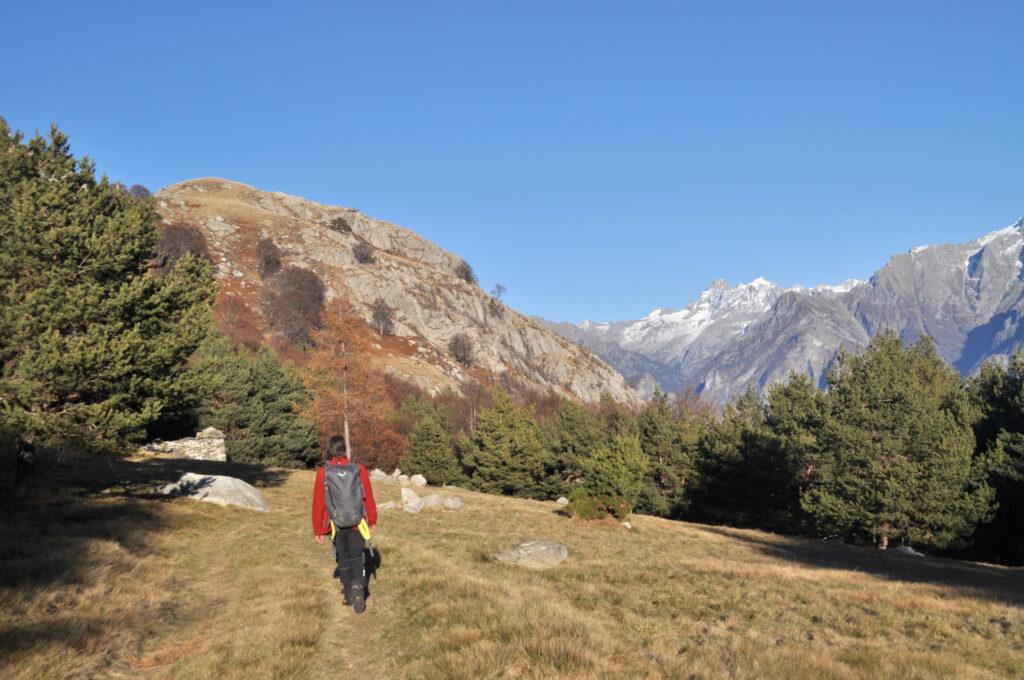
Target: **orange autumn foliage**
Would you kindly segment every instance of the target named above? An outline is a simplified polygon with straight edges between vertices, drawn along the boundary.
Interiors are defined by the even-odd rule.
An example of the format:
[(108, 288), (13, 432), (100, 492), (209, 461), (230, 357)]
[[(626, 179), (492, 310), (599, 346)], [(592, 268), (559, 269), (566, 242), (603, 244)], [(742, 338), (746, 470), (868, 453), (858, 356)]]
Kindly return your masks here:
[(371, 365), (370, 341), (372, 330), (345, 302), (339, 302), (325, 312), (322, 328), (313, 334), (314, 349), (310, 352), (304, 373), (305, 381), (313, 397), (306, 410), (306, 415), (318, 424), (323, 439), (343, 432), (347, 414), (353, 458), (369, 467), (393, 468), (405, 451), (405, 439), (387, 424), (394, 409), (388, 395), (385, 375)]

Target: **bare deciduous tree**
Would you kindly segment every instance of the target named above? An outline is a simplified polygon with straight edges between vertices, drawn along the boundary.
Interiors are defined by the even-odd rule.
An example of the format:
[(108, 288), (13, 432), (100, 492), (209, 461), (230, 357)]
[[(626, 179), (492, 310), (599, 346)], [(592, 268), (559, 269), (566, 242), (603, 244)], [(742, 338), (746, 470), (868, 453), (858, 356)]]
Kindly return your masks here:
[(310, 342), (312, 334), (321, 327), (325, 295), (323, 283), (317, 274), (312, 271), (289, 265), (268, 281), (264, 287), (262, 295), (263, 310), (269, 326), (274, 330), (279, 332), (295, 345), (304, 345)]
[(364, 241), (361, 241), (352, 248), (352, 253), (358, 263), (363, 264), (371, 264), (375, 262), (375, 256), (373, 247)]
[(472, 340), (466, 333), (461, 332), (453, 336), (448, 345), (449, 350), (456, 361), (467, 368), (472, 366), (474, 362), (474, 346)]
[(372, 308), (371, 323), (378, 332), (381, 338), (394, 333), (394, 327), (391, 309), (382, 298), (378, 297), (373, 304)]
[(273, 241), (269, 237), (264, 237), (259, 242), (257, 248), (257, 254), (259, 261), (259, 271), (260, 277), (265, 279), (278, 273), (281, 269), (281, 254), (279, 249)]
[(343, 216), (338, 216), (331, 221), (328, 226), (331, 230), (341, 233), (349, 234), (352, 233), (352, 229), (347, 219)]
[(477, 284), (477, 277), (471, 265), (463, 259), (458, 264), (456, 267), (456, 273), (459, 278), (470, 284)]
[(209, 255), (205, 239), (201, 232), (195, 227), (190, 225), (172, 224), (164, 228), (155, 249), (156, 253), (155, 264), (156, 268), (161, 271), (170, 269), (178, 259), (187, 253), (191, 253), (194, 257), (209, 259)]
[(490, 294), (495, 300), (500, 302), (503, 294), (507, 291), (506, 287), (500, 283), (496, 283), (492, 289)]

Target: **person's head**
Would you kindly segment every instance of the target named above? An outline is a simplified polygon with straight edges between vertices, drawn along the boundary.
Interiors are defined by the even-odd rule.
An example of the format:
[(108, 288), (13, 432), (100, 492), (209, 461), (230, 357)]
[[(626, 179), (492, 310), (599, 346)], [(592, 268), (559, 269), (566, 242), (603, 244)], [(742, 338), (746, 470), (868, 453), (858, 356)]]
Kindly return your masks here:
[(345, 444), (344, 437), (339, 435), (333, 435), (328, 439), (326, 446), (326, 454), (328, 458), (339, 457), (345, 457), (347, 454)]

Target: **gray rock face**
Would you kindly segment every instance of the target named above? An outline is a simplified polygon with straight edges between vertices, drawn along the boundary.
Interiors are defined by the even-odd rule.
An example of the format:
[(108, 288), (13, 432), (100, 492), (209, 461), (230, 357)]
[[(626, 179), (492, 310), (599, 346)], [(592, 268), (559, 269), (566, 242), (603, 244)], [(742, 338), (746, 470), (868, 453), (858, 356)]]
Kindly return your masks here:
[(494, 560), (532, 569), (547, 569), (557, 566), (569, 556), (567, 547), (559, 543), (543, 540), (534, 540), (517, 545), (493, 556)]
[[(471, 375), (452, 359), (446, 347), (456, 333), (468, 333), (475, 348), (475, 366), (496, 376), (511, 373), (541, 388), (595, 402), (605, 393), (622, 402), (638, 403), (638, 397), (618, 373), (590, 352), (565, 340), (503, 304), (494, 301), (483, 289), (460, 279), (456, 271), (462, 259), (403, 227), (368, 217), (355, 210), (319, 204), (284, 194), (258, 191), (247, 185), (206, 177), (175, 184), (158, 192), (157, 203), (165, 223), (189, 224), (203, 230), (221, 282), (228, 279), (232, 304), (258, 305), (261, 282), (253, 256), (256, 241), (266, 233), (283, 252), (285, 263), (313, 270), (323, 279), (328, 300), (347, 298), (359, 314), (369, 321), (374, 300), (382, 299), (392, 311), (396, 335), (410, 351), (391, 352), (382, 343), (382, 365), (392, 373), (434, 392), (450, 387), (457, 389)], [(374, 264), (357, 263), (351, 249), (361, 240), (376, 248)], [(340, 216), (351, 226), (351, 234), (332, 231), (328, 225)]]
[(168, 484), (157, 489), (157, 493), (165, 495), (180, 496), (224, 506), (230, 505), (262, 512), (269, 512), (269, 507), (259, 491), (251, 485), (234, 477), (218, 475), (203, 475), (195, 473), (185, 473), (177, 482)]
[(941, 356), (965, 375), (970, 375), (988, 358), (1003, 360), (1024, 340), (1024, 276), (1022, 270), (1024, 220), (968, 243), (925, 246), (893, 257), (866, 282), (849, 281), (839, 286), (782, 288), (762, 279), (734, 287), (716, 280), (697, 300), (681, 310), (658, 309), (641, 320), (599, 324), (588, 322), (579, 325), (547, 323), (547, 327), (589, 347), (647, 392), (651, 389), (650, 376), (667, 392), (690, 386), (717, 403), (726, 403), (750, 386), (764, 393), (773, 383), (785, 380), (791, 371), (804, 372), (820, 385), (841, 346), (855, 352), (881, 330), (892, 329), (911, 342), (923, 332), (934, 340)]

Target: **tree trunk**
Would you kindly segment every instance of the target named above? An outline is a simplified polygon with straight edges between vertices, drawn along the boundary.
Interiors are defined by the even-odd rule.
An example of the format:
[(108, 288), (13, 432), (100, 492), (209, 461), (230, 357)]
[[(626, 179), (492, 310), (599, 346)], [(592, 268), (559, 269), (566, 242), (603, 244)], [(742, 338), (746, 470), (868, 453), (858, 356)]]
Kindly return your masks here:
[(17, 454), (14, 485), (16, 489), (24, 489), (29, 487), (34, 480), (36, 466), (34, 456), (34, 449), (29, 445), (19, 445)]

